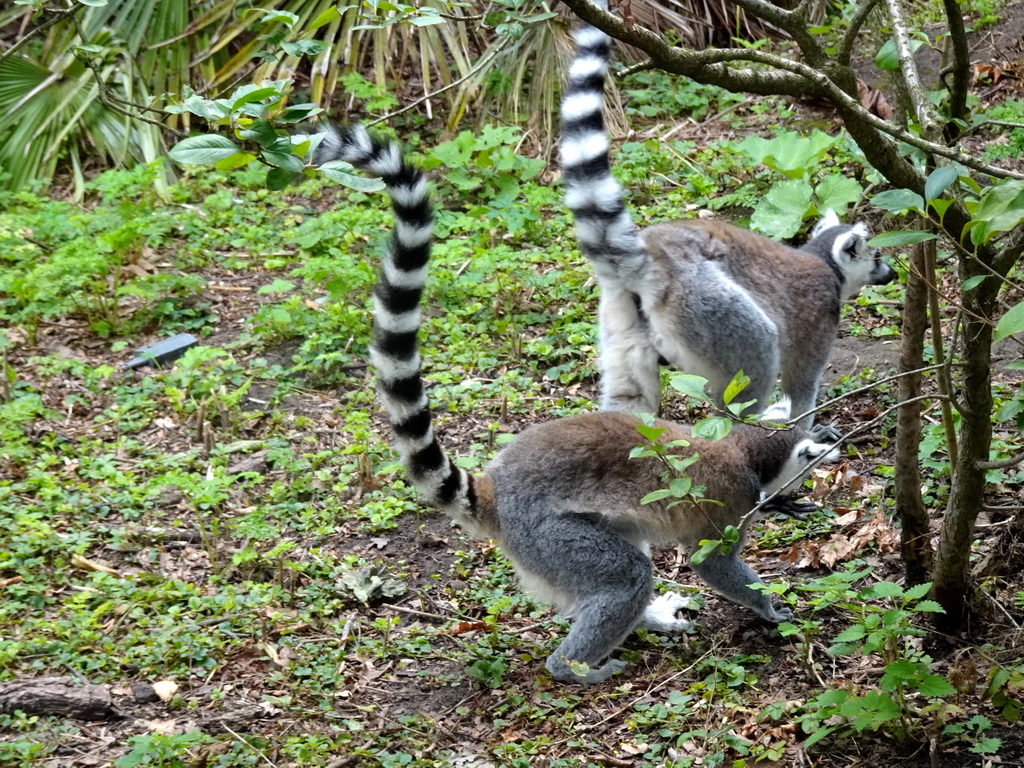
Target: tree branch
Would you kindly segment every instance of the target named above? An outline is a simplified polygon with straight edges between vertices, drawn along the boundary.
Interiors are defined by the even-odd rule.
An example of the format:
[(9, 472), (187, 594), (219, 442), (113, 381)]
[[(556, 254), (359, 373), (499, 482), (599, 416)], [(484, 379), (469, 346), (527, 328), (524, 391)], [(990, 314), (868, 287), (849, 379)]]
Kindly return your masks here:
[[(953, 83), (950, 89), (950, 115), (955, 120), (966, 120), (968, 115), (967, 100), (970, 83), (970, 57), (963, 16), (963, 8), (958, 0), (942, 0), (947, 21), (948, 29), (947, 44), (952, 46), (952, 63)], [(956, 124), (951, 120), (949, 126), (954, 135), (947, 135), (947, 139), (955, 139)]]
[(975, 462), (976, 467), (983, 470), (1002, 469), (1012, 467), (1024, 461), (1024, 450), (1017, 454), (1006, 459), (989, 461), (979, 461)]
[(889, 12), (893, 39), (895, 43), (901, 71), (907, 89), (911, 104), (915, 112), (923, 133), (929, 140), (935, 140), (941, 135), (933, 115), (918, 73), (900, 0), (885, 0)]
[(764, 0), (732, 0), (736, 5), (756, 16), (785, 31), (798, 45), (805, 60), (810, 66), (816, 66), (825, 61), (825, 55), (815, 39), (808, 31), (806, 22), (807, 6), (802, 5), (793, 11), (786, 10)]
[[(750, 49), (709, 49), (700, 52), (668, 45), (660, 36), (637, 24), (627, 27), (623, 21), (587, 0), (564, 0), (565, 4), (582, 19), (614, 38), (638, 48), (650, 56), (653, 65), (669, 73), (684, 75), (698, 82), (722, 87), (728, 90), (755, 93), (760, 95), (819, 96), (832, 101), (847, 123), (854, 120), (925, 152), (943, 157), (997, 178), (1024, 179), (1024, 174), (984, 163), (959, 150), (925, 139), (877, 117), (865, 109), (856, 98), (841, 87), (836, 78), (841, 76), (848, 81), (852, 91), (855, 87), (855, 75), (846, 68), (827, 67), (819, 69), (778, 56)], [(734, 69), (726, 65), (740, 60), (781, 70), (768, 72), (752, 69)], [(917, 178), (917, 184), (901, 184), (920, 192), (923, 188), (923, 178)]]
[(849, 66), (857, 36), (868, 17), (880, 0), (863, 0), (852, 19), (838, 47), (837, 56), (842, 65)]

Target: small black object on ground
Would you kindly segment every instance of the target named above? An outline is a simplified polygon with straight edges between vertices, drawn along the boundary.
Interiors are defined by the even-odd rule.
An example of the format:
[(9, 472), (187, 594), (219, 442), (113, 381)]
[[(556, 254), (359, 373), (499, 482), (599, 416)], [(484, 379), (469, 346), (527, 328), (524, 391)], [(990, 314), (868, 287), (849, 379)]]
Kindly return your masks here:
[(181, 357), (190, 348), (199, 343), (199, 339), (190, 334), (178, 334), (137, 350), (135, 357), (123, 365), (121, 368), (128, 369), (151, 365), (155, 367), (161, 367)]

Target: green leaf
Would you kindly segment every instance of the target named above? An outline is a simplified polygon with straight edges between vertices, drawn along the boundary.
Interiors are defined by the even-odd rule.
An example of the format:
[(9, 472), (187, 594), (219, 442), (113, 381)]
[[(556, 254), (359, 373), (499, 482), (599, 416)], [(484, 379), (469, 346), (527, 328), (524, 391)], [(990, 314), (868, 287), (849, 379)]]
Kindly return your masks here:
[(952, 166), (944, 166), (936, 169), (928, 176), (925, 186), (925, 199), (930, 201), (940, 198), (944, 191), (959, 178), (959, 174), (956, 168)]
[(108, 0), (76, 0), (81, 4), (90, 7), (104, 7), (108, 5)]
[(862, 593), (868, 599), (873, 598), (900, 597), (904, 595), (903, 587), (895, 583), (886, 581), (881, 581), (874, 584)]
[[(900, 63), (896, 44), (894, 39), (888, 39), (882, 46), (876, 55), (875, 64), (881, 69), (888, 71), (894, 71), (900, 68)], [(912, 39), (910, 43), (912, 51), (916, 51), (923, 43), (924, 41), (917, 39)]]
[(846, 210), (848, 206), (860, 200), (863, 196), (864, 190), (856, 179), (839, 174), (831, 174), (823, 179), (815, 188), (815, 196), (820, 211), (832, 210), (839, 214)]
[(932, 586), (930, 582), (919, 584), (905, 590), (904, 596), (910, 599), (919, 600), (929, 593)]
[(230, 171), (245, 165), (256, 157), (248, 152), (236, 152), (228, 157), (220, 160), (215, 163), (215, 168), (220, 171)]
[(985, 243), (998, 233), (1012, 230), (1024, 221), (1024, 181), (1011, 179), (1002, 181), (986, 190), (973, 214), (973, 220), (980, 223), (971, 230), (971, 240), (975, 245)]
[(770, 140), (754, 135), (750, 136), (738, 145), (738, 149), (748, 155), (754, 162), (761, 163), (791, 179), (801, 179), (807, 176), (811, 170), (817, 166), (838, 140), (816, 129), (808, 136), (792, 131), (782, 132)]
[(904, 213), (908, 211), (923, 211), (925, 203), (923, 197), (909, 189), (893, 189), (879, 193), (872, 198), (872, 203), (877, 207), (890, 213)]
[(835, 731), (837, 727), (831, 726), (826, 727), (821, 727), (809, 736), (803, 743), (803, 747), (806, 749), (829, 735)]
[(320, 166), (317, 170), (325, 176), (335, 182), (356, 190), (369, 193), (384, 190), (386, 185), (379, 179), (369, 179), (347, 172), (344, 167), (351, 169), (350, 165), (341, 161), (331, 161)]
[(659, 489), (657, 490), (645, 495), (641, 500), (641, 504), (645, 505), (671, 497), (675, 497), (672, 491), (668, 489)]
[(237, 131), (238, 136), (243, 139), (254, 141), (264, 146), (269, 145), (275, 142), (280, 138), (279, 135), (270, 122), (264, 119), (257, 119), (247, 126)]
[(677, 374), (670, 379), (670, 386), (679, 392), (683, 394), (694, 398), (701, 402), (710, 403), (711, 401), (704, 389), (709, 380), (699, 376), (690, 374)]
[(275, 166), (280, 169), (295, 173), (299, 173), (303, 170), (304, 165), (301, 159), (294, 155), (280, 152), (264, 151), (263, 158), (270, 164)]
[(916, 686), (922, 695), (935, 698), (948, 696), (956, 693), (955, 687), (947, 680), (938, 674), (930, 673), (923, 676)]
[(796, 234), (802, 224), (805, 215), (811, 206), (812, 190), (811, 185), (801, 179), (792, 179), (774, 184), (768, 192), (755, 206), (751, 221), (752, 228), (775, 238), (789, 238)]
[(1014, 306), (1001, 317), (995, 329), (993, 339), (998, 341), (1011, 335), (1024, 331), (1024, 301)]
[(218, 135), (201, 135), (184, 139), (174, 146), (168, 153), (172, 159), (179, 163), (186, 164), (213, 164), (240, 151), (238, 146), (228, 138)]
[(749, 385), (750, 379), (741, 370), (736, 373), (730, 381), (723, 394), (723, 402), (727, 404), (731, 403), (739, 393)]
[(834, 638), (834, 642), (843, 643), (850, 643), (859, 640), (865, 636), (866, 632), (862, 625), (854, 625), (849, 627)]
[(710, 441), (717, 441), (722, 439), (730, 433), (732, 426), (732, 420), (728, 418), (720, 416), (713, 416), (699, 420), (693, 425), (692, 430), (693, 435)]
[(928, 612), (943, 613), (945, 612), (941, 605), (935, 601), (931, 600), (924, 600), (917, 603), (913, 606), (913, 610), (920, 612)]
[(869, 241), (869, 245), (873, 247), (885, 247), (900, 246), (918, 243), (936, 239), (937, 235), (933, 233), (926, 232), (921, 230), (894, 230), (882, 233), (874, 237)]
[(291, 172), (282, 168), (272, 168), (267, 172), (266, 183), (267, 188), (272, 191), (278, 191), (287, 187), (291, 182), (293, 175)]
[(273, 96), (281, 96), (280, 89), (275, 87), (263, 87), (244, 93), (234, 100), (231, 107), (231, 111), (235, 111), (245, 104), (255, 102), (259, 102), (266, 98)]
[(972, 290), (979, 286), (989, 275), (976, 275), (964, 281), (961, 288), (964, 292)]
[(640, 435), (652, 443), (656, 442), (665, 431), (665, 427), (656, 427), (644, 424), (639, 424), (635, 427)]

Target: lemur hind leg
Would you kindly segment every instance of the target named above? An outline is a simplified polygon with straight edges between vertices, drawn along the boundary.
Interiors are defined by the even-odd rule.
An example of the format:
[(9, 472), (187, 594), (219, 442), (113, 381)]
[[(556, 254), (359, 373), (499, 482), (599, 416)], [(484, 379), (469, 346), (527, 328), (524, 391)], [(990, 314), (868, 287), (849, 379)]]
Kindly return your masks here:
[[(570, 608), (573, 620), (569, 634), (546, 662), (546, 667), (556, 680), (591, 684), (600, 682), (625, 667), (625, 662), (608, 658), (639, 622), (650, 601), (653, 589), (653, 570), (651, 560), (598, 516), (568, 513), (551, 515), (542, 519), (532, 514), (521, 529), (506, 530), (505, 548), (519, 569), (544, 582), (569, 604), (558, 607), (564, 611)], [(581, 674), (573, 670), (569, 662), (583, 662), (588, 669)]]

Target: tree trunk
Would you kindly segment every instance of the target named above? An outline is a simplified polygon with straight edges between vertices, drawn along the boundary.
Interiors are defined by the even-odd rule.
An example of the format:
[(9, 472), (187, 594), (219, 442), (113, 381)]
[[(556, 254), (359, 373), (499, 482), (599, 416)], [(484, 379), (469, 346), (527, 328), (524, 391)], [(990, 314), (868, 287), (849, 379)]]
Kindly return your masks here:
[[(908, 585), (922, 584), (930, 579), (933, 555), (930, 540), (929, 518), (921, 494), (921, 479), (918, 454), (922, 435), (921, 414), (923, 404), (920, 400), (910, 402), (921, 395), (922, 374), (906, 375), (899, 379), (898, 399), (905, 404), (899, 408), (896, 431), (895, 484), (896, 509), (901, 525), (901, 553)], [(913, 246), (905, 294), (901, 341), (900, 373), (922, 368), (928, 292), (924, 278), (926, 257), (925, 242)]]
[[(969, 581), (969, 563), (975, 523), (982, 509), (986, 471), (977, 464), (988, 460), (992, 431), (991, 421), (992, 401), (990, 367), (993, 323), (989, 319), (999, 285), (991, 278), (977, 288), (964, 292), (962, 375), (958, 461), (951, 482), (951, 492), (941, 533), (933, 571), (933, 596), (945, 610), (945, 614), (935, 614), (936, 625), (944, 631), (957, 631), (968, 616), (969, 599), (972, 591)], [(977, 274), (989, 274), (970, 259), (960, 259), (960, 284)]]

